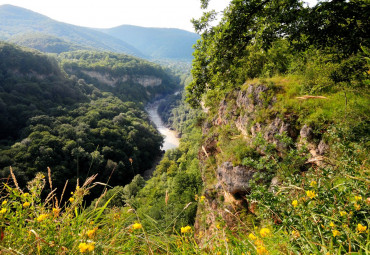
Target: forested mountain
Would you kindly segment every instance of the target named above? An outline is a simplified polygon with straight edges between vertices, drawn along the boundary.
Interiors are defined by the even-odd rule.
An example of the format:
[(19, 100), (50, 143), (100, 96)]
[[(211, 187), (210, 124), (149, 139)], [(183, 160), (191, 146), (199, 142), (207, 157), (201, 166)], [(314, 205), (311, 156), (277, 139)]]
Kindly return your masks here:
[[(181, 132), (182, 138), (178, 148), (166, 152), (148, 181), (137, 175), (159, 152), (160, 135), (146, 122), (147, 116), (137, 102), (123, 102), (117, 97), (126, 98), (125, 92), (137, 93), (128, 89), (121, 91), (114, 89), (127, 81), (142, 89), (135, 77), (139, 73), (153, 72), (163, 80), (162, 71), (145, 62), (141, 71), (138, 59), (117, 54), (81, 51), (60, 54), (60, 62), (65, 71), (61, 70), (52, 59), (43, 55), (30, 53), (8, 45), (15, 55), (32, 54), (23, 58), (36, 67), (26, 69), (18, 60), (4, 64), (2, 73), (38, 87), (41, 80), (50, 79), (46, 84), (65, 79), (65, 83), (83, 94), (66, 106), (62, 95), (60, 107), (29, 119), (16, 142), (9, 142), (0, 153), (1, 176), (8, 177), (9, 165), (14, 165), (15, 174), (3, 181), (1, 201), (0, 251), (9, 252), (51, 254), (80, 253), (113, 254), (121, 253), (138, 254), (368, 254), (370, 245), (370, 167), (368, 158), (370, 146), (370, 3), (365, 0), (350, 0), (320, 1), (311, 7), (299, 0), (232, 0), (215, 26), (215, 11), (205, 11), (201, 19), (192, 21), (201, 38), (196, 43), (191, 77), (183, 75), (181, 82), (187, 85), (182, 99), (176, 94), (159, 107), (168, 123)], [(65, 176), (72, 180), (74, 189), (62, 198), (51, 192), (45, 200), (42, 191), (47, 182), (50, 191), (55, 180), (59, 188)], [(84, 200), (87, 194), (102, 191), (95, 185), (104, 182), (117, 185), (121, 177), (133, 179), (130, 184), (108, 187), (87, 209)], [(48, 166), (54, 170), (49, 178), (40, 173), (24, 188), (24, 182)], [(73, 181), (96, 173), (103, 177), (95, 184), (95, 175), (83, 184)], [(201, 7), (206, 10), (210, 0), (200, 0)], [(19, 98), (0, 105), (6, 109)], [(46, 67), (36, 65), (38, 61), (50, 61)], [(8, 93), (16, 83), (8, 83)], [(114, 94), (104, 91), (110, 85)], [(19, 189), (15, 175), (23, 186)], [(157, 93), (148, 90), (152, 98)], [(123, 79), (118, 82), (116, 73)], [(99, 88), (86, 83), (96, 83)]]
[(149, 59), (162, 59), (181, 60), (189, 62), (192, 58), (193, 46), (199, 38), (199, 35), (184, 30), (165, 28), (148, 28), (135, 26), (125, 25), (108, 29), (97, 29), (81, 27), (59, 22), (45, 16), (26, 9), (10, 5), (2, 5), (0, 8), (0, 39), (46, 52), (58, 53), (82, 49), (91, 49), (123, 53)]
[[(1, 122), (0, 173), (1, 177), (8, 177), (10, 165), (19, 178), (19, 185), (24, 186), (37, 171), (45, 172), (48, 166), (53, 170), (54, 185), (61, 192), (66, 179), (75, 184), (78, 177), (82, 182), (91, 174), (98, 174), (97, 180), (115, 185), (128, 183), (136, 175), (151, 167), (154, 160), (161, 154), (160, 147), (163, 139), (150, 123), (147, 115), (143, 109), (143, 104), (156, 96), (171, 93), (176, 89), (176, 79), (169, 75), (160, 66), (127, 55), (99, 52), (79, 51), (61, 55), (59, 60), (34, 50), (29, 50), (5, 43), (0, 43), (0, 116)], [(113, 84), (109, 82), (123, 76), (125, 79)], [(93, 192), (93, 198), (100, 190), (98, 189)]]
[(112, 51), (115, 52), (124, 53), (136, 56), (143, 57), (143, 54), (133, 46), (125, 42), (101, 32), (88, 28), (71, 25), (53, 20), (45, 16), (26, 9), (10, 5), (2, 5), (0, 8), (0, 39), (5, 40), (12, 40), (12, 36), (16, 36), (14, 40), (19, 40), (24, 42), (23, 35), (27, 36), (30, 33), (41, 33), (57, 37), (71, 43), (77, 44), (83, 47), (94, 48), (98, 50)]
[(18, 45), (31, 48), (36, 49), (42, 52), (51, 53), (55, 53), (60, 54), (58, 53), (80, 50), (93, 50), (93, 47), (82, 46), (74, 43), (68, 42), (60, 38), (46, 34), (35, 32), (27, 33), (13, 36), (9, 39), (7, 41)]
[(179, 83), (179, 79), (168, 73), (160, 66), (141, 59), (121, 54), (104, 52), (84, 51), (77, 51), (60, 54), (58, 58), (61, 60), (62, 67), (67, 73), (75, 75), (84, 79), (89, 82), (94, 84), (105, 91), (110, 91), (125, 101), (145, 102), (156, 97), (173, 93), (176, 89), (180, 89)]
[(126, 25), (116, 27), (107, 29), (98, 29), (101, 31), (124, 41), (134, 46), (144, 54), (154, 59), (173, 59), (190, 61), (192, 58), (193, 49), (192, 47), (199, 38), (199, 35), (184, 30), (168, 28), (150, 28)]

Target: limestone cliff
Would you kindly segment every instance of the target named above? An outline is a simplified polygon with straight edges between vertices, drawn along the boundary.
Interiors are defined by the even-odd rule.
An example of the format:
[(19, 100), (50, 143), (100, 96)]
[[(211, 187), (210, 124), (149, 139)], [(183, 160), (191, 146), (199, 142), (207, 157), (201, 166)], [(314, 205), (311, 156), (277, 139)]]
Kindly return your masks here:
[[(235, 90), (227, 94), (224, 99), (220, 101), (219, 106), (203, 125), (203, 143), (198, 156), (203, 162), (201, 168), (203, 180), (205, 184), (204, 196), (206, 197), (206, 202), (198, 207), (198, 215), (196, 221), (196, 227), (198, 235), (211, 234), (217, 226), (217, 221), (222, 219), (231, 229), (237, 224), (241, 214), (254, 214), (255, 201), (247, 201), (246, 196), (251, 190), (251, 181), (262, 172), (268, 173), (264, 179), (258, 179), (258, 182), (268, 183), (270, 190), (274, 193), (274, 186), (279, 185), (280, 179), (278, 171), (271, 171), (268, 165), (270, 161), (280, 162), (291, 150), (301, 154), (303, 160), (297, 167), (303, 170), (310, 164), (323, 165), (324, 154), (328, 153), (329, 147), (321, 136), (315, 133), (312, 127), (299, 122), (297, 117), (294, 113), (289, 111), (282, 113), (276, 111), (277, 94), (281, 93), (280, 88), (263, 84), (255, 84), (251, 83), (244, 85), (242, 89)], [(225, 152), (231, 148), (230, 143), (241, 144), (246, 151), (245, 155), (253, 154), (255, 158), (260, 158), (259, 166), (254, 168), (252, 164), (235, 160), (235, 155)], [(285, 140), (293, 141), (288, 147)], [(256, 141), (260, 141), (260, 145), (256, 147)], [(264, 166), (261, 162), (265, 162)]]

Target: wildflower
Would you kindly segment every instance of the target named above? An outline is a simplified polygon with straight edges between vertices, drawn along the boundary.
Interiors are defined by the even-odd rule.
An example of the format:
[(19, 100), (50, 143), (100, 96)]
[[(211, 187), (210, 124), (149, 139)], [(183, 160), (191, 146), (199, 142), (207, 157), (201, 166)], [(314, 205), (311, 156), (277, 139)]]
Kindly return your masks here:
[(317, 184), (317, 182), (315, 181), (311, 181), (310, 185), (311, 187), (315, 187)]
[(88, 251), (92, 252), (95, 248), (95, 243), (90, 243), (86, 245), (88, 246), (87, 247)]
[(198, 195), (196, 193), (194, 199), (196, 202), (198, 199)]
[(339, 234), (341, 233), (337, 230), (332, 230), (333, 236), (334, 237), (341, 235)]
[(68, 199), (70, 200), (69, 201), (72, 203), (73, 203), (75, 199), (72, 197)]
[(362, 196), (360, 194), (359, 196), (355, 196), (355, 200), (357, 201), (361, 201), (362, 200)]
[(7, 200), (4, 200), (2, 203), (2, 205), (6, 205), (7, 204)]
[(78, 247), (79, 247), (80, 252), (83, 253), (87, 251), (88, 249), (88, 245), (85, 243), (80, 243)]
[(330, 222), (329, 226), (331, 227), (335, 227), (335, 224), (332, 222)]
[(301, 237), (300, 236), (300, 235), (298, 231), (293, 230), (292, 232), (292, 236), (295, 238)]
[(356, 211), (358, 211), (362, 208), (361, 207), (359, 204), (355, 203), (354, 206)]
[(312, 191), (308, 190), (307, 192), (306, 190), (306, 195), (311, 199), (312, 199), (317, 196), (315, 192), (316, 191)]
[(297, 200), (293, 200), (292, 203), (293, 207), (296, 208), (294, 207), (298, 206), (298, 201)]
[(75, 194), (73, 193), (75, 192), (71, 192), (71, 195)]
[(192, 230), (190, 226), (184, 226), (186, 227), (181, 227), (181, 233), (187, 233), (192, 231), (190, 230)]
[(204, 201), (205, 197), (206, 196), (201, 196), (199, 201), (202, 202)]
[(24, 193), (21, 195), (25, 197), (29, 196), (29, 193)]
[(53, 208), (52, 211), (54, 215), (54, 217), (58, 217), (60, 212), (60, 209), (58, 208)]
[(90, 239), (94, 237), (96, 232), (98, 228), (98, 227), (93, 228), (95, 229), (89, 230), (88, 230), (86, 234), (87, 234), (87, 235)]
[(143, 226), (139, 223), (136, 223), (132, 225), (132, 227), (134, 230), (139, 229), (143, 228), (141, 227)]
[(262, 237), (266, 237), (266, 236), (270, 235), (271, 232), (270, 231), (268, 228), (263, 228), (260, 230), (260, 234)]
[(252, 240), (256, 240), (258, 238), (253, 234), (251, 232), (248, 236), (248, 238)]
[(36, 222), (41, 222), (47, 218), (49, 216), (46, 214), (42, 214), (38, 216), (36, 220), (38, 221)]
[(363, 226), (362, 224), (358, 224), (357, 226), (357, 230), (361, 233), (366, 231), (367, 227), (368, 226)]
[(343, 229), (344, 228), (348, 228), (348, 225), (346, 224), (342, 224)]
[(258, 240), (254, 240), (256, 241), (254, 242), (257, 247), (259, 246), (263, 246), (264, 244), (262, 240), (256, 239)]
[(263, 246), (258, 246), (257, 249), (257, 254), (268, 254), (268, 253), (267, 249)]
[(30, 206), (30, 203), (28, 202), (24, 202), (23, 204), (23, 208), (26, 208)]
[(217, 229), (221, 229), (221, 228), (220, 224), (217, 224), (216, 227)]
[(0, 214), (4, 214), (7, 210), (6, 208), (2, 208), (0, 211)]
[(340, 211), (339, 214), (340, 212), (340, 216), (342, 216), (342, 217), (346, 215), (348, 213), (345, 211)]

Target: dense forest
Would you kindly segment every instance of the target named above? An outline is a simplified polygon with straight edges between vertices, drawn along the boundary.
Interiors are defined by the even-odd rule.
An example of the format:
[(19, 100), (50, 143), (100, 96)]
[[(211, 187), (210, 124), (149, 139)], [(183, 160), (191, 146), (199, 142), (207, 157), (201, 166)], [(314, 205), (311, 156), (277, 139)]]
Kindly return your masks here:
[[(38, 172), (46, 172), (49, 166), (53, 171), (54, 186), (61, 192), (67, 179), (74, 186), (78, 178), (82, 182), (90, 175), (99, 174), (98, 180), (113, 186), (126, 184), (137, 174), (149, 169), (156, 158), (161, 155), (160, 146), (163, 140), (161, 136), (150, 123), (144, 108), (144, 104), (155, 97), (163, 96), (177, 89), (177, 78), (166, 73), (160, 66), (129, 56), (110, 53), (81, 51), (62, 54), (57, 58), (1, 42), (0, 48), (1, 70), (1, 146), (0, 168), (2, 177), (8, 177), (10, 165), (18, 177), (19, 184), (23, 186)], [(95, 80), (87, 75), (83, 76), (81, 70), (92, 70), (97, 73), (107, 74), (116, 77), (131, 75), (138, 77), (150, 76), (161, 81), (157, 86), (145, 87), (134, 80), (119, 82), (112, 87)], [(99, 189), (91, 191), (95, 197)]]
[[(25, 122), (12, 121), (21, 128), (19, 133), (9, 133), (3, 144), (0, 162), (3, 176), (8, 177), (9, 165), (13, 165), (14, 174), (2, 188), (0, 217), (4, 220), (5, 238), (0, 243), (0, 250), (9, 251), (8, 246), (20, 252), (61, 253), (142, 254), (368, 254), (370, 242), (370, 190), (369, 186), (370, 80), (370, 3), (360, 0), (319, 1), (312, 7), (298, 0), (232, 0), (222, 13), (207, 10), (210, 0), (200, 0), (203, 17), (192, 21), (201, 38), (196, 42), (191, 75), (178, 69), (171, 72), (135, 58), (109, 53), (78, 51), (59, 55), (59, 61), (39, 53), (31, 53), (7, 44), (3, 45), (20, 55), (29, 54), (54, 64), (48, 66), (55, 74), (49, 84), (65, 78), (64, 83), (79, 92), (72, 102), (65, 101), (60, 94), (59, 107), (35, 108)], [(148, 122), (142, 107), (149, 99), (158, 98), (157, 93), (166, 96), (158, 108), (165, 123), (180, 133), (182, 139), (178, 148), (166, 151), (148, 181), (139, 174), (160, 154), (159, 148), (162, 138)], [(42, 201), (43, 187), (48, 191), (54, 181), (60, 185), (67, 175), (73, 184), (63, 199), (52, 192)], [(17, 75), (14, 79), (41, 86), (40, 79), (50, 79), (38, 65), (38, 76)], [(18, 62), (3, 74), (3, 78), (19, 72)], [(17, 186), (17, 177), (23, 183), (36, 175), (26, 188)], [(94, 190), (97, 183), (117, 186)], [(166, 88), (154, 86), (159, 80), (148, 77), (155, 74)], [(179, 93), (176, 84), (186, 85), (184, 93)], [(151, 81), (136, 80), (139, 72)], [(48, 176), (44, 169), (48, 166), (53, 169)], [(96, 197), (89, 206), (85, 203), (92, 200), (91, 193)], [(81, 175), (81, 183), (72, 182)], [(84, 178), (99, 172), (98, 177)]]

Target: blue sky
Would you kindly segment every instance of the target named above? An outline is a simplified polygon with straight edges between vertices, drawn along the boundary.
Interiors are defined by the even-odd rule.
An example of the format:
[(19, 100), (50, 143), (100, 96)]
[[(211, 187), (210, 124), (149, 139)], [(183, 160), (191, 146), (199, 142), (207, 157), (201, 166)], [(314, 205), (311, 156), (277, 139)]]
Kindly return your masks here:
[[(149, 27), (165, 27), (178, 28), (190, 31), (194, 31), (191, 22), (191, 18), (197, 18), (201, 16), (203, 10), (200, 9), (200, 0), (103, 0), (59, 0), (0, 0), (0, 5), (5, 4), (10, 4), (26, 8), (45, 15), (53, 19), (71, 24), (89, 27), (106, 28), (127, 24)], [(231, 0), (210, 0), (210, 7), (219, 11), (223, 10)]]

